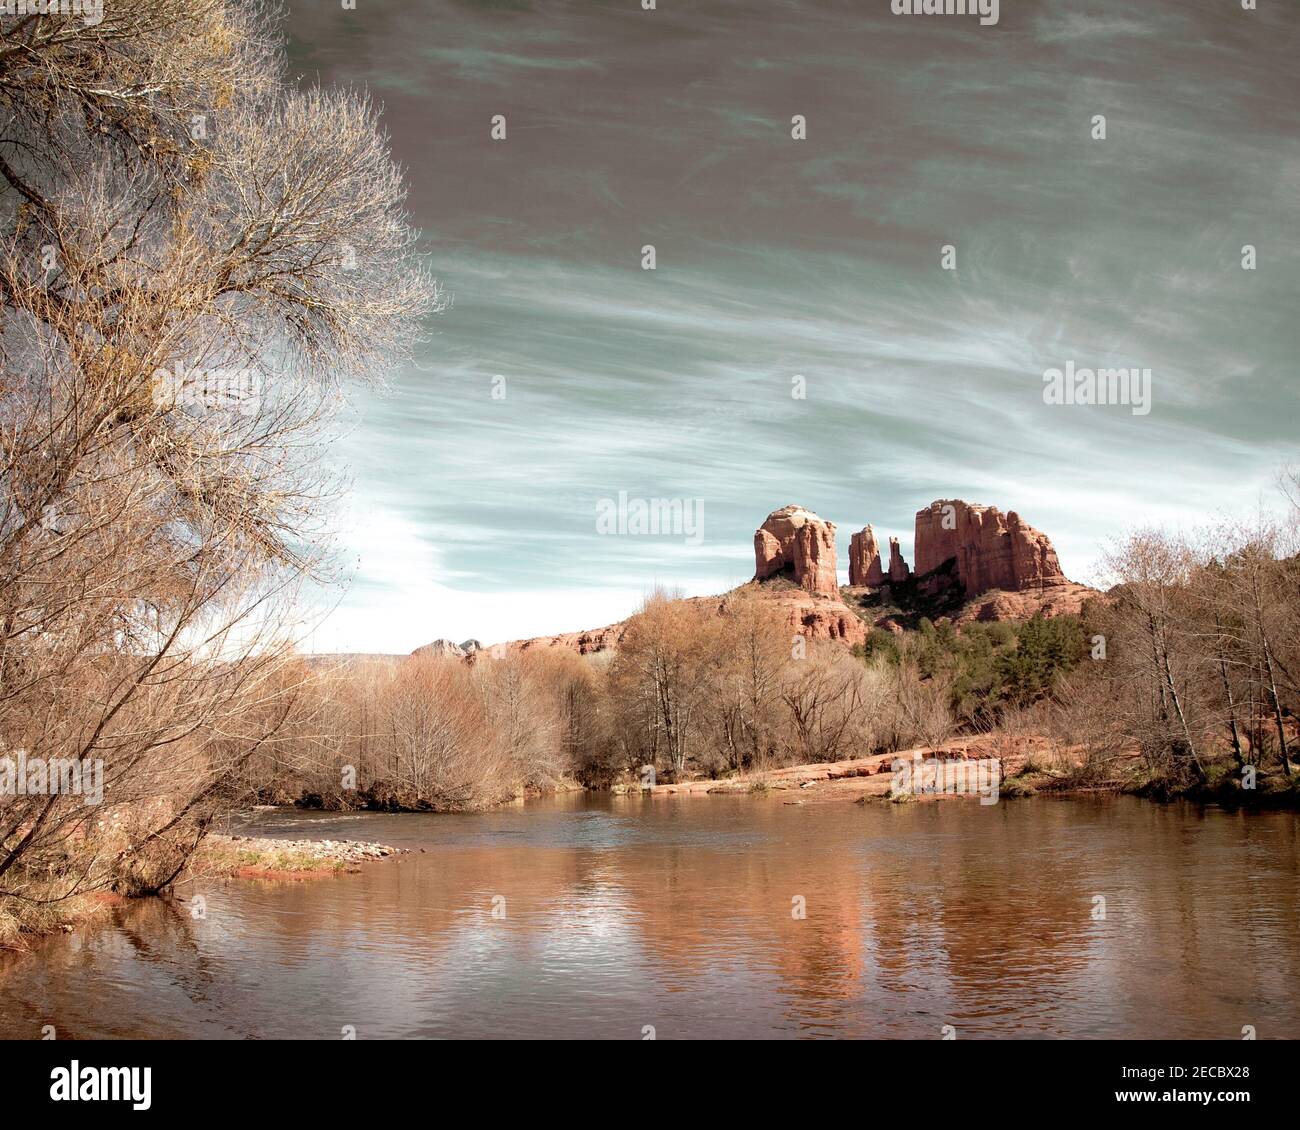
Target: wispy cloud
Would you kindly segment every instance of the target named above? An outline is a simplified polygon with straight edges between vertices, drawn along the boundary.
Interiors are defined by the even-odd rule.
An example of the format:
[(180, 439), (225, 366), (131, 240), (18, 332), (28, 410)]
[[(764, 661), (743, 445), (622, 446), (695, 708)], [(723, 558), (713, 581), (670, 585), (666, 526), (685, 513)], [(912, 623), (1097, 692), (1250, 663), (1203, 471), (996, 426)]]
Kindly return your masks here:
[[(489, 638), (581, 628), (624, 615), (649, 583), (715, 592), (749, 575), (751, 532), (771, 508), (800, 501), (848, 530), (869, 522), (910, 542), (913, 511), (952, 494), (1015, 509), (1055, 538), (1068, 572), (1089, 580), (1101, 541), (1129, 521), (1191, 523), (1210, 510), (1252, 507), (1294, 449), (1300, 260), (1293, 233), (1300, 188), (1300, 93), (1278, 10), (1228, 21), (1210, 0), (1005, 4), (998, 29), (812, 4), (703, 3), (645, 13), (619, 5), (434, 5), (434, 17), (397, 2), (369, 0), (366, 15), (293, 11), (297, 59), (330, 79), (365, 83), (380, 91), (433, 267), (456, 300), (389, 396), (364, 402), (364, 423), (340, 450), (381, 528), (348, 527), (359, 560), (356, 583), (331, 621), (335, 645), (404, 648), (437, 635)], [(1041, 373), (1066, 362), (1152, 368), (1153, 412), (1045, 406)], [(624, 489), (640, 497), (704, 498), (704, 543), (596, 534), (595, 503)], [(489, 140), (491, 114), (507, 114), (509, 141)], [(1241, 247), (1259, 248), (1260, 270), (1240, 270)], [(808, 141), (789, 138), (794, 113), (808, 118)], [(957, 247), (958, 271), (940, 270), (942, 245)], [(640, 270), (642, 245), (656, 246), (658, 270)], [(1089, 137), (1096, 113), (1108, 117), (1107, 141)], [(806, 400), (789, 395), (795, 374), (807, 380)]]

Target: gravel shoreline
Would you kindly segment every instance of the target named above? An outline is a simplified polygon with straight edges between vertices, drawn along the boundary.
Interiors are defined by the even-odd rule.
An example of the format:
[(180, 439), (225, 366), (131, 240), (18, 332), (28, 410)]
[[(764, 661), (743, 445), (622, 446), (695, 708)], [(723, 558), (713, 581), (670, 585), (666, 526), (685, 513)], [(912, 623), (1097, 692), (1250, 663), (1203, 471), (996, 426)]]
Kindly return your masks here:
[(209, 840), (224, 841), (239, 845), (241, 850), (293, 852), (316, 856), (323, 860), (336, 860), (346, 862), (358, 862), (383, 858), (400, 854), (408, 854), (408, 850), (373, 842), (342, 840), (285, 839), (236, 835), (224, 836), (209, 836)]
[(298, 879), (360, 870), (360, 864), (408, 854), (409, 850), (374, 842), (333, 839), (284, 839), (239, 835), (210, 834), (205, 840), (190, 868), (191, 875), (222, 874), (246, 878), (283, 878)]

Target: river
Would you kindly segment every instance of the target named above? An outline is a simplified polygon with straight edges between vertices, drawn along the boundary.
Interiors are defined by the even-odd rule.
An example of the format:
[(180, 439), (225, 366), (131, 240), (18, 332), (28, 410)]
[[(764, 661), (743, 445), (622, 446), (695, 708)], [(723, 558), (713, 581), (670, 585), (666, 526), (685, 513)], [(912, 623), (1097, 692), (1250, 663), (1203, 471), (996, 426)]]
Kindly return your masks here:
[[(375, 840), (411, 849), (410, 856), (365, 865), (362, 873), (300, 882), (209, 881), (184, 887), (176, 899), (134, 901), (81, 930), (41, 941), (33, 953), (0, 961), (0, 1036), (35, 1039), (51, 1024), (60, 1038), (361, 1038), (586, 1037), (622, 1039), (744, 1037), (1081, 1037), (1238, 1039), (1248, 1024), (1263, 1038), (1300, 1036), (1300, 822), (1294, 813), (1238, 813), (1114, 797), (908, 804), (792, 803), (790, 797), (613, 797), (576, 794), (475, 816), (257, 812), (243, 826), (250, 834)], [(195, 894), (205, 901), (204, 917), (191, 914)]]

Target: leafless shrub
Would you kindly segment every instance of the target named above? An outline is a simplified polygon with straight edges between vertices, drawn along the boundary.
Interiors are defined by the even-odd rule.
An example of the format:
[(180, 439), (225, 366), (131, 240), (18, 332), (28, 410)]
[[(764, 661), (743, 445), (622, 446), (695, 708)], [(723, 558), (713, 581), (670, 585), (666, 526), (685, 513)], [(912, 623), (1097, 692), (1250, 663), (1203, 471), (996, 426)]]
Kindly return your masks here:
[[(412, 256), (413, 238), (401, 209), (402, 184), (364, 97), (288, 88), (269, 7), (218, 0), (143, 0), (107, 7), (98, 26), (63, 17), (0, 17), (0, 741), (31, 756), (103, 760), (105, 805), (93, 810), (66, 796), (20, 797), (0, 808), (0, 897), (48, 905), (118, 881), (134, 889), (169, 882), (249, 760), (273, 742), (293, 711), (298, 681), (278, 675), (296, 631), (292, 600), (303, 575), (329, 575), (321, 521), (336, 485), (319, 461), (320, 444), (343, 381), (382, 376), (438, 302), (435, 290)], [(261, 374), (222, 403), (173, 393), (218, 368)]]

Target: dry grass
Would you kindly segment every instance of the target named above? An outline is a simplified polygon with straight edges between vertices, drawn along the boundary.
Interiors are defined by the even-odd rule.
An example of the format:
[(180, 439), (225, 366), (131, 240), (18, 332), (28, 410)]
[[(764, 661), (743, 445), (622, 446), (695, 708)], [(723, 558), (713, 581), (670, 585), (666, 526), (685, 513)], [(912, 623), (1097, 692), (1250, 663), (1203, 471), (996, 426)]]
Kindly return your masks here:
[(101, 893), (87, 893), (59, 899), (60, 890), (51, 882), (45, 885), (30, 884), (24, 892), (25, 897), (36, 901), (28, 902), (13, 898), (0, 899), (0, 951), (26, 951), (36, 939), (54, 933), (71, 931), (73, 927), (105, 912), (118, 900), (117, 896)]
[(187, 874), (191, 877), (217, 878), (222, 877), (272, 877), (295, 878), (318, 875), (338, 874), (355, 869), (355, 865), (346, 860), (293, 848), (273, 848), (213, 839), (205, 842), (191, 860)]

